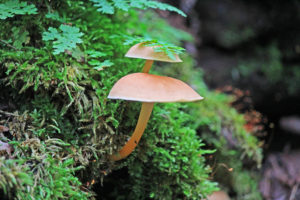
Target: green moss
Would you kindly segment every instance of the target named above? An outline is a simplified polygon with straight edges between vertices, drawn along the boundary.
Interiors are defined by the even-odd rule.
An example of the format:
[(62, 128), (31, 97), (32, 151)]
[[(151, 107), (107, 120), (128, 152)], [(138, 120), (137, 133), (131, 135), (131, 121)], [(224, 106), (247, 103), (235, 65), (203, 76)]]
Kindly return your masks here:
[[(203, 82), (201, 70), (196, 71), (192, 68), (193, 64), (192, 60), (186, 56), (186, 63), (178, 64), (169, 69), (162, 68), (158, 69), (164, 73), (173, 76), (182, 77), (185, 81), (190, 83), (204, 98), (201, 102), (189, 104), (183, 109), (193, 117), (188, 126), (197, 131), (198, 135), (208, 146), (217, 149), (210, 166), (213, 168), (214, 180), (220, 183), (220, 187), (233, 191), (237, 194), (236, 199), (262, 199), (258, 189), (258, 183), (259, 177), (256, 170), (249, 170), (249, 168), (261, 167), (262, 157), (262, 150), (260, 147), (258, 139), (245, 130), (244, 126), (245, 122), (244, 116), (238, 113), (235, 109), (230, 106), (230, 102), (233, 98), (220, 92), (213, 92), (208, 89)], [(243, 166), (243, 160), (250, 161), (248, 160), (256, 161), (248, 166)], [(246, 183), (241, 186), (241, 182)]]
[[(129, 173), (129, 178), (118, 180), (110, 180), (115, 186), (115, 192), (101, 195), (116, 199), (200, 199), (218, 188), (210, 175), (212, 169), (206, 164), (205, 154), (213, 154), (215, 147), (219, 152), (226, 143), (221, 133), (223, 127), (232, 129), (242, 154), (236, 151), (236, 160), (244, 153), (251, 159), (260, 162), (260, 150), (257, 146), (257, 140), (242, 129), (243, 121), (242, 116), (237, 113), (227, 104), (229, 97), (209, 91), (201, 78), (201, 73), (193, 69), (193, 61), (186, 55), (184, 65), (155, 64), (154, 72), (163, 75), (171, 74), (190, 83), (206, 98), (204, 102), (187, 104), (162, 104), (156, 105), (145, 135), (136, 151), (126, 159), (119, 162), (113, 163), (107, 159), (108, 155), (119, 150), (127, 140), (134, 128), (140, 107), (139, 103), (111, 100), (107, 99), (108, 93), (116, 81), (126, 74), (141, 71), (142, 60), (123, 57), (129, 47), (123, 44), (128, 36), (155, 37), (162, 33), (159, 39), (178, 45), (183, 40), (190, 40), (190, 36), (169, 26), (154, 13), (139, 13), (133, 10), (126, 12), (118, 10), (113, 16), (99, 13), (92, 3), (77, 1), (47, 1), (43, 2), (33, 1), (38, 11), (38, 15), (21, 17), (16, 16), (9, 20), (0, 20), (0, 28), (1, 48), (0, 52), (1, 78), (0, 86), (6, 98), (0, 98), (5, 105), (4, 99), (9, 98), (16, 105), (9, 110), (16, 113), (0, 115), (0, 123), (9, 127), (11, 137), (4, 134), (2, 140), (10, 142), (14, 149), (13, 159), (4, 160), (4, 165), (0, 165), (1, 173), (7, 168), (6, 173), (10, 178), (0, 178), (1, 188), (8, 195), (13, 195), (11, 188), (15, 187), (17, 199), (94, 199), (91, 183), (93, 179), (99, 181), (108, 179), (104, 174), (113, 173), (115, 169), (126, 168)], [(55, 42), (43, 40), (42, 34), (50, 27), (58, 29), (62, 21), (80, 32), (81, 43), (77, 44), (75, 48), (53, 53), (53, 47), (58, 48)], [(18, 177), (18, 173), (26, 173), (30, 176)], [(229, 156), (231, 151), (226, 150), (224, 157)], [(151, 23), (153, 18), (158, 19), (156, 23)], [(18, 33), (23, 36), (18, 38)], [(15, 184), (13, 179), (18, 179)]]
[(278, 45), (274, 42), (268, 46), (264, 47), (253, 47), (255, 53), (254, 54), (255, 59), (250, 60), (241, 60), (239, 64), (236, 69), (239, 74), (241, 79), (246, 79), (252, 76), (257, 76), (257, 74), (261, 74), (259, 75), (266, 79), (264, 86), (266, 88), (276, 88), (280, 87), (283, 88), (287, 88), (287, 90), (280, 91), (284, 94), (293, 96), (299, 92), (299, 77), (300, 71), (298, 66), (294, 64), (287, 63), (284, 62), (283, 57), (284, 51), (279, 49)]
[(154, 199), (160, 199), (164, 196), (164, 199), (180, 199), (184, 196), (189, 199), (198, 199), (202, 196), (216, 190), (216, 183), (210, 182), (210, 178), (208, 174), (210, 171), (209, 167), (205, 164), (205, 155), (214, 152), (203, 148), (204, 145), (194, 130), (189, 127), (189, 124), (192, 120), (191, 116), (182, 111), (187, 105), (182, 104), (166, 104), (159, 105), (154, 109), (152, 118), (146, 133), (144, 139), (139, 148), (139, 155), (137, 155), (139, 159), (135, 159), (133, 163), (129, 165), (130, 180), (134, 189), (129, 196), (133, 199), (144, 199), (150, 196)]

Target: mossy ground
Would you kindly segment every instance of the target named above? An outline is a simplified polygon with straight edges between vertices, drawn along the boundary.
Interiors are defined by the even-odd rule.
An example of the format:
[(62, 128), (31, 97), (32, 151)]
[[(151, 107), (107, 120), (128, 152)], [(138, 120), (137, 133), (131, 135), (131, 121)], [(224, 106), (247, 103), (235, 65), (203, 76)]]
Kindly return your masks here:
[[(241, 158), (248, 158), (260, 164), (261, 154), (257, 139), (245, 130), (243, 117), (230, 107), (228, 96), (210, 91), (206, 87), (200, 71), (195, 71), (192, 59), (187, 55), (183, 56), (184, 63), (179, 65), (156, 64), (152, 72), (162, 75), (170, 75), (188, 82), (206, 99), (202, 103), (160, 104), (155, 107), (144, 136), (136, 151), (126, 159), (115, 163), (108, 160), (107, 156), (120, 149), (130, 135), (135, 125), (140, 107), (139, 103), (111, 100), (107, 99), (107, 94), (115, 82), (126, 74), (140, 71), (143, 61), (137, 59), (123, 58), (129, 47), (123, 44), (128, 36), (150, 36), (179, 45), (183, 41), (192, 39), (189, 35), (171, 27), (152, 11), (141, 13), (132, 9), (127, 12), (118, 9), (113, 15), (101, 14), (90, 2), (72, 1), (33, 1), (38, 13), (32, 15), (16, 15), (0, 21), (0, 37), (2, 41), (0, 53), (0, 86), (1, 90), (0, 105), (0, 125), (6, 126), (10, 130), (0, 133), (1, 141), (7, 143), (14, 149), (11, 155), (4, 153), (0, 163), (0, 187), (5, 195), (12, 199), (95, 199), (93, 184), (103, 181), (114, 185), (114, 192), (98, 194), (98, 198), (129, 199), (199, 199), (217, 189), (217, 184), (211, 175), (212, 167), (208, 165), (206, 155), (214, 154), (236, 171), (229, 176), (232, 181), (229, 188), (222, 179), (219, 186), (232, 190), (240, 196), (252, 196), (247, 199), (258, 199), (256, 181), (251, 181), (251, 187), (238, 188), (239, 177), (245, 181), (251, 179), (250, 171), (244, 169)], [(72, 27), (77, 27), (82, 35), (75, 48), (62, 51), (59, 55), (53, 48), (63, 48), (59, 43), (43, 39), (43, 35), (51, 27), (58, 29), (62, 23)], [(220, 132), (225, 128), (230, 129), (233, 137), (239, 142), (235, 150), (226, 147), (227, 142)], [(112, 180), (108, 174), (113, 174), (116, 169), (128, 169), (128, 177)], [(68, 33), (58, 32), (52, 38), (59, 38)]]

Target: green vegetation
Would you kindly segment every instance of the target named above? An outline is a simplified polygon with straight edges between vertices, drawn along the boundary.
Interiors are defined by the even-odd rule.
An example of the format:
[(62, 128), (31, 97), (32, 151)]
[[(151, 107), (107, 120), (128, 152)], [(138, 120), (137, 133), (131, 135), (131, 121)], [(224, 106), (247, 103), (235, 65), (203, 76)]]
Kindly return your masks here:
[[(0, 192), (13, 199), (95, 199), (92, 183), (101, 181), (110, 182), (114, 185), (114, 192), (98, 194), (98, 198), (127, 199), (199, 199), (216, 190), (218, 186), (211, 175), (212, 169), (207, 162), (206, 156), (215, 153), (229, 165), (235, 165), (238, 172), (231, 175), (231, 179), (237, 179), (241, 171), (244, 180), (251, 179), (248, 171), (243, 168), (241, 157), (253, 160), (259, 164), (261, 160), (261, 152), (256, 138), (243, 129), (244, 119), (228, 104), (230, 97), (209, 91), (203, 82), (201, 72), (195, 71), (192, 59), (184, 54), (184, 64), (172, 65), (161, 63), (154, 69), (156, 73), (175, 76), (191, 84), (206, 99), (202, 102), (185, 104), (159, 104), (155, 107), (143, 139), (135, 152), (126, 159), (115, 163), (108, 160), (107, 156), (120, 149), (129, 137), (135, 125), (140, 106), (139, 103), (109, 100), (107, 96), (114, 83), (125, 74), (141, 71), (142, 60), (123, 57), (131, 44), (138, 41), (151, 45), (162, 45), (156, 50), (166, 52), (172, 59), (173, 53), (181, 53), (180, 42), (192, 39), (188, 34), (171, 27), (152, 10), (141, 13), (134, 9), (158, 8), (184, 14), (174, 7), (154, 1), (141, 0), (137, 1), (77, 1), (65, 0), (20, 2), (15, 0), (10, 0), (0, 4), (1, 11), (0, 18), (0, 87), (1, 91), (0, 104), (0, 125), (8, 126), (9, 132), (0, 133), (0, 140), (11, 145), (14, 150), (10, 156), (5, 153), (0, 158)], [(230, 129), (238, 144), (233, 151), (227, 146), (227, 140), (221, 135), (222, 129)], [(236, 183), (231, 183), (227, 189), (233, 189), (238, 194), (250, 196), (257, 193), (256, 181), (252, 187), (240, 191)], [(126, 178), (113, 179), (106, 175), (122, 168), (129, 172)]]
[[(198, 103), (189, 104), (184, 110), (189, 113), (192, 119), (189, 124), (189, 127), (193, 128), (206, 143), (208, 147), (216, 149), (212, 159), (206, 159), (211, 163), (212, 171), (215, 180), (217, 180), (221, 188), (234, 191), (236, 194), (236, 199), (259, 200), (261, 196), (258, 190), (258, 182), (259, 178), (258, 174), (250, 170), (246, 170), (243, 165), (243, 160), (253, 160), (259, 168), (262, 160), (262, 149), (259, 147), (257, 138), (253, 137), (250, 133), (246, 131), (244, 127), (245, 121), (244, 117), (233, 108), (229, 106), (233, 98), (222, 93), (209, 91), (202, 80), (202, 71), (196, 71), (192, 68), (193, 64), (187, 62), (194, 62), (190, 59), (184, 58), (187, 63), (173, 64), (173, 68), (168, 68), (162, 69), (162, 73), (180, 77), (185, 81), (190, 80), (193, 85), (205, 98), (204, 100)], [(241, 182), (245, 183), (241, 186)]]
[[(257, 58), (250, 61), (246, 60), (242, 60), (237, 68), (237, 70), (241, 76), (240, 79), (248, 78), (252, 75), (257, 74), (261, 74), (261, 76), (265, 77), (267, 81), (264, 85), (270, 88), (279, 88), (277, 87), (284, 88), (282, 91), (283, 94), (292, 96), (298, 94), (299, 90), (300, 78), (300, 71), (296, 64), (288, 64), (286, 67), (282, 60), (283, 53), (278, 47), (277, 43), (273, 43), (265, 48), (259, 47), (255, 47), (255, 57)], [(285, 55), (287, 57), (289, 56)]]

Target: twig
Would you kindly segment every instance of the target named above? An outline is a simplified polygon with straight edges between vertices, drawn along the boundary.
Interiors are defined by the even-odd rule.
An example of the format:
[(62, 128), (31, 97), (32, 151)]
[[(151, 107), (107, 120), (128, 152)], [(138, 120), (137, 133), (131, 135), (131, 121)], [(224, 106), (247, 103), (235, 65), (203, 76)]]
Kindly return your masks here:
[(295, 200), (296, 193), (298, 189), (299, 185), (299, 183), (297, 183), (297, 184), (293, 186), (291, 194), (289, 200)]
[(11, 48), (12, 48), (17, 51), (20, 51), (20, 49), (18, 49), (15, 47), (11, 45), (5, 41), (1, 39), (0, 38), (0, 42), (4, 43), (5, 45)]
[(0, 113), (5, 115), (10, 116), (18, 117), (20, 115), (12, 113), (0, 110)]

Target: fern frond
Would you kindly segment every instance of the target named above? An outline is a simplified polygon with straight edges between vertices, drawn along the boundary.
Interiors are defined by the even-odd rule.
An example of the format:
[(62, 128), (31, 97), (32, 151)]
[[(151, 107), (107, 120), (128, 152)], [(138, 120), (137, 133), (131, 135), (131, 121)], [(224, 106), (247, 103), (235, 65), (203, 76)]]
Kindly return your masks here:
[(114, 14), (114, 8), (112, 4), (113, 3), (111, 3), (106, 0), (89, 0), (94, 3), (94, 6), (98, 8), (97, 11), (98, 11), (105, 14)]
[(143, 43), (143, 45), (148, 46), (154, 47), (154, 51), (159, 52), (163, 52), (167, 54), (171, 59), (175, 60), (175, 55), (173, 54), (180, 54), (184, 52), (185, 50), (184, 48), (176, 46), (172, 44), (154, 39), (149, 38), (135, 37), (127, 37), (127, 39), (124, 43), (124, 45), (132, 45), (138, 43)]
[(0, 4), (0, 19), (4, 19), (15, 16), (16, 15), (35, 14), (37, 14), (37, 8), (33, 5), (28, 5), (27, 2), (20, 2), (17, 0), (9, 0), (4, 3)]
[(127, 11), (131, 8), (143, 9), (144, 10), (150, 8), (164, 10), (175, 12), (185, 17), (186, 17), (186, 14), (180, 10), (175, 7), (165, 3), (157, 2), (159, 1), (147, 0), (110, 0), (112, 1), (106, 0), (89, 0), (94, 3), (94, 6), (98, 8), (97, 11), (98, 11), (105, 14), (114, 14), (115, 10), (115, 8), (125, 11)]
[(54, 54), (58, 54), (65, 51), (66, 50), (70, 50), (75, 48), (77, 44), (82, 42), (83, 41), (79, 38), (84, 34), (80, 32), (79, 28), (66, 25), (61, 25), (59, 28), (59, 32), (56, 28), (50, 27), (49, 27), (48, 31), (43, 33), (43, 40), (45, 41), (49, 41), (56, 40), (53, 42)]
[(131, 5), (129, 3), (131, 2), (124, 0), (111, 0), (113, 1), (113, 5), (117, 8), (124, 11), (128, 11), (130, 9)]
[(186, 14), (177, 8), (168, 4), (155, 1), (147, 0), (142, 0), (134, 1), (136, 0), (131, 0), (131, 6), (142, 9), (145, 9), (150, 8), (163, 10), (175, 12), (185, 17), (186, 17)]

